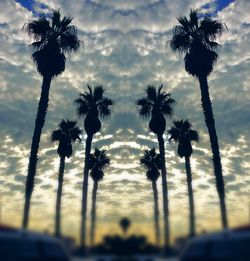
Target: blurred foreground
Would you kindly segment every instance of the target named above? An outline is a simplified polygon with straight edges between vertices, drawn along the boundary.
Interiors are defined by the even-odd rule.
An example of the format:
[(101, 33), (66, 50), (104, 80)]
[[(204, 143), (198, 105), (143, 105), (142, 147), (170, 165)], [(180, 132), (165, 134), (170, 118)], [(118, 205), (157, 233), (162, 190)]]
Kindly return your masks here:
[(250, 226), (241, 227), (234, 229), (230, 229), (215, 233), (205, 234), (191, 239), (183, 238), (176, 240), (174, 247), (164, 250), (148, 243), (144, 236), (138, 236), (122, 237), (118, 235), (114, 236), (106, 236), (102, 243), (91, 248), (81, 248), (75, 245), (73, 240), (68, 238), (55, 238), (50, 235), (21, 230), (6, 226), (0, 225), (0, 260), (3, 261), (159, 261), (163, 260), (174, 261), (180, 260), (181, 261), (250, 261)]

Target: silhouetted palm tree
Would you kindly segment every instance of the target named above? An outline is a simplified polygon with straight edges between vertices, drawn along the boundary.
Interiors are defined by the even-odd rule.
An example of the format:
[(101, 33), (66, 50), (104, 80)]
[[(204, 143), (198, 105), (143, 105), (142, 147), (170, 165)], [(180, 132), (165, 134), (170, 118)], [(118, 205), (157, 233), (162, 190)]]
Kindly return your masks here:
[(213, 157), (214, 175), (215, 173), (217, 191), (219, 195), (221, 212), (222, 222), (224, 229), (228, 226), (226, 207), (224, 183), (219, 146), (215, 125), (215, 122), (212, 109), (212, 105), (209, 93), (207, 78), (213, 70), (213, 67), (218, 58), (217, 50), (221, 46), (216, 42), (216, 38), (224, 31), (225, 26), (217, 20), (213, 20), (207, 15), (201, 19), (199, 19), (197, 12), (191, 10), (189, 18), (183, 17), (178, 18), (180, 25), (174, 27), (172, 40), (170, 41), (170, 45), (173, 51), (178, 51), (184, 54), (185, 68), (188, 73), (197, 78), (199, 81), (201, 93), (201, 102), (205, 119), (206, 125), (208, 129), (212, 151)]
[(37, 19), (32, 21), (25, 25), (25, 28), (30, 36), (32, 36), (35, 41), (30, 45), (35, 51), (32, 55), (33, 60), (37, 65), (37, 70), (42, 75), (43, 79), (41, 88), (41, 92), (32, 140), (31, 149), (28, 167), (28, 171), (26, 183), (24, 212), (23, 221), (23, 228), (27, 228), (28, 225), (31, 196), (33, 191), (35, 174), (36, 174), (37, 157), (41, 135), (45, 120), (48, 107), (50, 85), (52, 79), (60, 74), (64, 71), (66, 59), (65, 54), (73, 51), (77, 51), (80, 45), (77, 35), (76, 27), (71, 24), (73, 18), (67, 17), (61, 18), (59, 11), (53, 11), (52, 18), (44, 15)]
[(88, 85), (88, 91), (81, 93), (79, 98), (74, 101), (77, 105), (77, 113), (79, 117), (85, 117), (84, 121), (84, 125), (87, 136), (85, 150), (85, 161), (83, 173), (83, 178), (82, 201), (82, 210), (81, 215), (82, 213), (81, 228), (81, 235), (80, 239), (82, 248), (86, 245), (86, 219), (87, 203), (88, 181), (88, 176), (89, 168), (88, 164), (90, 155), (92, 139), (94, 134), (100, 131), (101, 127), (101, 122), (99, 117), (105, 118), (111, 115), (111, 111), (109, 106), (113, 105), (113, 101), (109, 98), (103, 96), (104, 90), (102, 86), (97, 86), (92, 89), (92, 87)]
[(173, 140), (177, 142), (178, 142), (178, 148), (177, 152), (178, 154), (181, 158), (185, 157), (185, 164), (187, 179), (188, 188), (189, 204), (189, 209), (190, 213), (189, 217), (190, 227), (189, 229), (190, 237), (193, 237), (195, 234), (195, 216), (194, 201), (193, 197), (192, 180), (192, 174), (191, 169), (190, 158), (193, 152), (192, 145), (192, 141), (194, 141), (198, 142), (199, 137), (197, 131), (194, 130), (190, 127), (192, 127), (191, 123), (187, 120), (184, 121), (182, 120), (178, 121), (175, 121), (173, 126), (168, 132), (170, 136), (170, 141)]
[(160, 171), (161, 167), (161, 159), (160, 154), (156, 153), (154, 148), (149, 151), (150, 150), (145, 150), (144, 155), (141, 159), (140, 162), (147, 170), (146, 174), (148, 179), (152, 182), (152, 186), (154, 198), (154, 212), (155, 230), (155, 234), (156, 242), (159, 247), (160, 243), (160, 234), (159, 213), (158, 194), (157, 185), (157, 181), (160, 175), (159, 169)]
[(110, 161), (106, 154), (105, 150), (100, 150), (96, 148), (94, 153), (90, 155), (89, 166), (90, 171), (90, 175), (94, 181), (92, 195), (92, 203), (91, 216), (90, 237), (90, 241), (91, 245), (93, 245), (95, 240), (95, 234), (96, 214), (96, 199), (98, 187), (98, 182), (102, 180), (104, 175), (103, 169), (107, 166), (109, 165)]
[(126, 236), (126, 234), (131, 224), (131, 222), (129, 218), (125, 217), (123, 217), (122, 219), (121, 217), (120, 224), (119, 222), (121, 228), (122, 228), (123, 231)]
[(170, 239), (169, 213), (168, 200), (167, 172), (165, 160), (165, 148), (164, 143), (163, 134), (166, 128), (166, 121), (164, 116), (168, 116), (171, 117), (173, 113), (173, 104), (176, 102), (171, 97), (170, 93), (166, 93), (165, 91), (162, 91), (163, 85), (161, 85), (157, 91), (155, 86), (148, 86), (146, 90), (146, 97), (140, 98), (142, 99), (137, 100), (137, 105), (141, 106), (139, 113), (142, 117), (150, 118), (149, 125), (150, 130), (157, 135), (159, 145), (159, 149), (161, 158), (162, 166), (161, 170), (162, 174), (163, 203), (164, 223), (164, 246), (165, 248), (169, 247)]
[(58, 126), (58, 129), (52, 132), (52, 137), (51, 135), (52, 142), (57, 141), (59, 142), (57, 152), (60, 158), (60, 162), (58, 180), (57, 198), (56, 203), (55, 227), (55, 235), (58, 237), (62, 236), (61, 235), (61, 204), (62, 192), (63, 182), (65, 163), (65, 157), (71, 157), (71, 156), (73, 152), (72, 146), (72, 142), (76, 141), (77, 139), (80, 140), (80, 136), (82, 132), (77, 126), (75, 121), (66, 120), (62, 120)]

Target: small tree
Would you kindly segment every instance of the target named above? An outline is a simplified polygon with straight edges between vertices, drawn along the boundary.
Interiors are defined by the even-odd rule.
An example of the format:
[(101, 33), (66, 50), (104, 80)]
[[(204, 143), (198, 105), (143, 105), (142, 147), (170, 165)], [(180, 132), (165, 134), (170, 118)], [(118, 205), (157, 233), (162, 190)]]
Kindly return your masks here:
[(197, 131), (194, 130), (190, 127), (192, 127), (191, 123), (187, 120), (183, 121), (183, 120), (179, 121), (175, 121), (173, 126), (168, 132), (170, 136), (170, 141), (173, 140), (178, 143), (178, 148), (177, 152), (178, 154), (181, 158), (185, 157), (185, 164), (187, 179), (188, 188), (189, 204), (189, 208), (190, 212), (189, 219), (190, 225), (189, 232), (191, 238), (195, 235), (195, 213), (193, 193), (192, 184), (192, 176), (190, 160), (191, 156), (193, 152), (192, 146), (192, 142), (194, 141), (198, 142), (199, 138)]
[(155, 230), (155, 234), (156, 242), (159, 247), (160, 243), (160, 234), (159, 213), (158, 193), (157, 186), (157, 181), (160, 175), (159, 169), (160, 171), (161, 167), (161, 159), (160, 154), (156, 153), (154, 148), (150, 150), (145, 150), (144, 155), (141, 159), (140, 161), (141, 165), (145, 167), (147, 170), (146, 175), (148, 179), (152, 182), (152, 186), (154, 198), (154, 214)]
[(62, 191), (64, 174), (65, 162), (65, 157), (71, 157), (73, 152), (72, 146), (72, 142), (76, 141), (77, 139), (80, 140), (80, 136), (83, 132), (77, 126), (75, 121), (66, 120), (62, 120), (58, 126), (57, 130), (53, 131), (52, 136), (51, 135), (52, 142), (58, 141), (59, 142), (57, 152), (60, 158), (60, 162), (58, 180), (57, 198), (56, 203), (55, 227), (55, 235), (58, 237), (62, 236), (61, 235), (61, 205)]
[(90, 241), (91, 245), (93, 245), (95, 240), (95, 236), (96, 218), (96, 201), (98, 186), (99, 182), (103, 179), (104, 174), (103, 169), (109, 165), (110, 161), (106, 154), (105, 150), (100, 150), (96, 148), (93, 154), (90, 155), (89, 166), (90, 171), (90, 175), (94, 181), (92, 195), (92, 201), (91, 216), (90, 237)]

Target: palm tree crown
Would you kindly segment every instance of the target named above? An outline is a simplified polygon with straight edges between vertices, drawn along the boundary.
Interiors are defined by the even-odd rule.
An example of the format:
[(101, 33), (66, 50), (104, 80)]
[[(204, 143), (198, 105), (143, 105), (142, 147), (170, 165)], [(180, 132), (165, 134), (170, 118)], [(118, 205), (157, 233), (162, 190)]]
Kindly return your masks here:
[(77, 31), (75, 26), (71, 25), (73, 19), (70, 17), (65, 17), (61, 18), (60, 10), (54, 10), (51, 17), (43, 15), (37, 20), (33, 20), (27, 24), (24, 27), (30, 36), (34, 38), (35, 42), (32, 43), (31, 46), (35, 51), (32, 55), (33, 60), (37, 65), (37, 69), (40, 74), (45, 77), (46, 76), (50, 78), (54, 77), (60, 74), (64, 71), (65, 67), (65, 53), (70, 53), (73, 51), (77, 51), (80, 46), (80, 42), (77, 36)]
[(66, 120), (62, 120), (58, 126), (58, 130), (53, 131), (51, 138), (53, 142), (55, 141), (59, 141), (59, 145), (57, 151), (60, 156), (70, 157), (72, 154), (72, 146), (71, 142), (73, 141), (80, 140), (80, 136), (82, 133), (81, 129), (76, 126), (77, 122), (75, 121)]
[(181, 53), (185, 54), (185, 67), (186, 71), (192, 75), (197, 77), (208, 76), (212, 72), (214, 63), (217, 61), (218, 57), (217, 49), (221, 46), (216, 42), (216, 38), (221, 35), (225, 28), (223, 24), (216, 20), (212, 20), (208, 15), (204, 15), (203, 19), (199, 19), (199, 16), (196, 10), (191, 10), (190, 13), (189, 18), (185, 17), (178, 17), (179, 25), (175, 26), (173, 30), (173, 37), (170, 42), (170, 45), (173, 51), (177, 51)]
[(140, 162), (148, 171), (147, 172), (147, 178), (152, 181), (156, 181), (159, 178), (160, 174), (159, 170), (161, 169), (161, 159), (160, 154), (157, 154), (155, 150), (155, 148), (154, 148), (150, 150), (145, 150), (144, 155), (141, 159)]
[(95, 149), (94, 153), (90, 155), (89, 164), (89, 168), (91, 169), (90, 176), (96, 181), (100, 181), (103, 177), (104, 176), (103, 169), (110, 164), (110, 160), (109, 159), (106, 155), (106, 151), (104, 150), (100, 150), (96, 148)]
[(175, 100), (171, 98), (171, 94), (164, 91), (162, 91), (163, 85), (161, 85), (157, 90), (155, 86), (148, 86), (146, 90), (146, 97), (141, 98), (136, 101), (137, 105), (141, 106), (139, 113), (142, 117), (151, 117), (151, 119), (149, 123), (149, 127), (151, 131), (157, 134), (162, 135), (165, 130), (166, 126), (166, 122), (164, 116), (164, 115), (169, 116), (171, 117), (173, 113), (173, 105), (175, 102)]
[(191, 123), (187, 120), (181, 120), (179, 121), (174, 121), (173, 123), (174, 125), (168, 132), (170, 136), (169, 141), (173, 140), (177, 142), (178, 142), (178, 154), (181, 158), (185, 156), (190, 157), (193, 152), (191, 142), (194, 141), (198, 142), (199, 138), (197, 131), (194, 130), (190, 127), (192, 127)]
[(88, 89), (88, 91), (81, 93), (79, 98), (74, 101), (77, 105), (77, 113), (79, 117), (86, 116), (84, 124), (85, 125), (85, 129), (88, 135), (92, 135), (99, 131), (101, 128), (101, 123), (99, 119), (99, 117), (105, 118), (111, 115), (111, 111), (109, 107), (109, 106), (113, 105), (113, 101), (109, 98), (103, 96), (104, 92), (104, 90), (102, 86), (95, 86), (94, 89), (89, 85), (87, 85)]

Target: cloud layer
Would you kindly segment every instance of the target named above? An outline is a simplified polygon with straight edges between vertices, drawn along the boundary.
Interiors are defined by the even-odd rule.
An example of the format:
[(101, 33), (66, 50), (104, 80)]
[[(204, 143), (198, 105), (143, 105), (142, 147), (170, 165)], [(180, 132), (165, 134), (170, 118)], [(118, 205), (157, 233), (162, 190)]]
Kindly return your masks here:
[[(140, 167), (138, 163), (143, 150), (157, 145), (154, 135), (150, 134), (147, 127), (147, 121), (139, 119), (135, 99), (143, 95), (147, 84), (164, 85), (177, 101), (174, 118), (188, 118), (201, 135), (201, 142), (195, 146), (192, 162), (198, 230), (208, 227), (212, 229), (220, 228), (218, 202), (211, 162), (211, 157), (207, 133), (200, 105), (199, 83), (185, 72), (182, 58), (172, 53), (165, 43), (171, 38), (171, 31), (178, 15), (187, 15), (191, 7), (213, 12), (216, 8), (216, 1), (204, 1), (182, 0), (172, 1), (142, 0), (138, 1), (92, 0), (85, 1), (49, 0), (36, 0), (33, 7), (37, 11), (49, 12), (53, 8), (60, 9), (62, 13), (74, 17), (74, 23), (78, 26), (79, 36), (84, 42), (84, 48), (67, 60), (67, 67), (64, 73), (53, 81), (50, 96), (49, 109), (41, 143), (38, 168), (31, 215), (31, 227), (53, 231), (53, 212), (59, 160), (56, 153), (56, 145), (50, 143), (50, 135), (62, 118), (76, 119), (74, 101), (79, 93), (86, 89), (86, 84), (103, 84), (107, 95), (116, 101), (112, 113), (112, 117), (103, 123), (102, 132), (96, 136), (93, 145), (107, 150), (112, 162), (100, 186), (98, 197), (98, 235), (99, 239), (112, 228), (115, 233), (119, 228), (115, 223), (124, 215), (131, 217), (133, 224), (132, 230), (153, 236), (152, 216), (153, 208), (151, 187), (145, 176), (145, 170)], [(31, 41), (22, 29), (24, 24), (33, 18), (33, 13), (14, 0), (1, 0), (0, 9), (5, 11), (0, 14), (0, 72), (1, 88), (0, 103), (1, 135), (0, 190), (3, 207), (3, 221), (19, 225), (22, 214), (24, 185), (30, 144), (40, 90), (41, 78), (31, 60), (28, 45)], [(222, 47), (219, 60), (209, 81), (221, 151), (226, 185), (229, 214), (231, 226), (246, 222), (248, 217), (250, 152), (249, 151), (249, 107), (250, 29), (249, 18), (250, 4), (248, 0), (234, 1), (216, 15), (227, 24), (228, 30), (221, 39)], [(174, 237), (188, 232), (187, 186), (184, 171), (184, 162), (175, 156), (176, 145), (166, 144), (167, 164), (169, 175), (171, 222)], [(63, 201), (63, 232), (77, 237), (79, 233), (80, 201), (81, 195), (84, 141), (75, 145), (75, 155), (67, 162)], [(79, 125), (83, 127), (83, 122), (79, 119)], [(159, 192), (162, 183), (159, 181)], [(92, 185), (90, 180), (90, 194)]]

